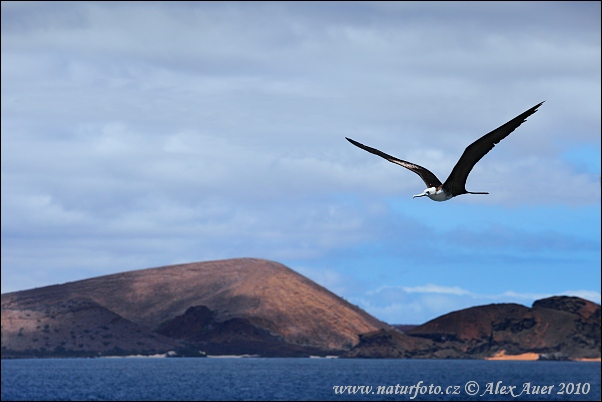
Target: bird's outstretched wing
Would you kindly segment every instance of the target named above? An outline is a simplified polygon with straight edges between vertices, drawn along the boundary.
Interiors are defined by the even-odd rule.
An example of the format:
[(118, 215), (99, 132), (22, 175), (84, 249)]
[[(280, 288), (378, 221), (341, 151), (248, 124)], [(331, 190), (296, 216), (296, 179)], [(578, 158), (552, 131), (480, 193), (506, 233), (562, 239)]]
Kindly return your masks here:
[(443, 185), (443, 188), (446, 192), (455, 196), (467, 193), (465, 186), (467, 178), (474, 165), (497, 144), (511, 133), (525, 121), (527, 117), (535, 113), (544, 102), (541, 102), (503, 125), (480, 138), (467, 147)]
[(346, 137), (346, 139), (354, 145), (371, 153), (379, 156), (393, 163), (397, 164), (406, 168), (414, 172), (419, 175), (426, 184), (427, 188), (440, 186), (442, 184), (438, 178), (429, 170), (421, 166), (396, 158), (374, 148), (369, 147), (351, 139)]

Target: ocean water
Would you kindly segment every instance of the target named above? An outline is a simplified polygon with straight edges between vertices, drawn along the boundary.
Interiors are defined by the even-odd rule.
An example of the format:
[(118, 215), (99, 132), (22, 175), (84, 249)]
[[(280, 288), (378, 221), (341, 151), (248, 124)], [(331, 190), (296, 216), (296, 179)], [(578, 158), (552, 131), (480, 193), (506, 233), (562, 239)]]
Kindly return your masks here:
[(476, 400), (600, 400), (601, 363), (570, 362), (451, 360), (342, 359), (275, 358), (98, 358), (94, 359), (39, 359), (1, 360), (1, 399), (6, 400)]

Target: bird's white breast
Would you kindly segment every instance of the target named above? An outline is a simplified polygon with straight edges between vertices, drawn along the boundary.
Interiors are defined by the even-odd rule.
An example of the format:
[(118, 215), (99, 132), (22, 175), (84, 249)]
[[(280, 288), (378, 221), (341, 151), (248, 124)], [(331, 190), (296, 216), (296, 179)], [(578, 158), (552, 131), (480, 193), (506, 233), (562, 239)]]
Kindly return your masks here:
[(448, 200), (448, 199), (452, 198), (452, 197), (441, 189), (434, 194), (429, 194), (428, 196), (431, 200), (435, 201), (439, 201), (439, 202)]

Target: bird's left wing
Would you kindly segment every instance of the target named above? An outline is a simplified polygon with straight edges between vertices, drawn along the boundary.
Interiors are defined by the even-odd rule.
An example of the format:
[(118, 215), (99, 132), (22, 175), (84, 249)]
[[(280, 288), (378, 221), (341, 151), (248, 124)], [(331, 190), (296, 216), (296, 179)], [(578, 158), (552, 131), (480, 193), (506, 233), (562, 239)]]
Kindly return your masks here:
[(427, 188), (440, 186), (441, 184), (440, 180), (430, 171), (423, 167), (394, 157), (385, 153), (374, 148), (369, 147), (351, 139), (346, 137), (346, 139), (354, 145), (371, 153), (379, 156), (393, 163), (397, 164), (406, 168), (414, 172), (419, 175), (426, 184)]
[(454, 167), (448, 178), (443, 185), (443, 189), (454, 196), (467, 193), (465, 186), (467, 178), (474, 165), (497, 144), (511, 133), (523, 123), (530, 115), (534, 114), (537, 110), (544, 102), (541, 102), (503, 125), (480, 138), (467, 147), (462, 155)]

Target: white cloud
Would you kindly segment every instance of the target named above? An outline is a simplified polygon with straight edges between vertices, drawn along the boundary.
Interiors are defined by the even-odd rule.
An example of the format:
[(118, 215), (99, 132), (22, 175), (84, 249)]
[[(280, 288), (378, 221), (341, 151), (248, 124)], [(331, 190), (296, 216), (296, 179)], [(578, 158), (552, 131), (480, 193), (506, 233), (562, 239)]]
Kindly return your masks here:
[(440, 286), (433, 284), (428, 284), (424, 286), (408, 287), (402, 287), (403, 290), (408, 293), (436, 293), (443, 294), (462, 295), (466, 295), (471, 293), (469, 292), (456, 286), (457, 287), (452, 287)]
[(592, 301), (596, 303), (601, 304), (601, 293), (597, 291), (585, 290), (568, 290), (560, 293), (562, 295), (578, 297)]
[[(100, 274), (185, 261), (248, 256), (292, 261), (308, 270), (330, 269), (334, 276), (320, 278), (350, 299), (361, 294), (362, 271), (358, 267), (353, 280), (336, 285), (336, 274), (347, 275), (348, 255), (418, 264), (428, 272), (437, 272), (441, 260), (448, 260), (465, 274), (484, 261), (509, 262), (542, 261), (586, 261), (586, 268), (600, 263), (592, 251), (599, 247), (599, 236), (579, 208), (600, 208), (599, 171), (579, 170), (563, 156), (568, 148), (600, 149), (600, 34), (599, 4), (547, 3), (461, 4), (316, 3), (127, 3), (70, 3), (58, 4), (2, 2), (2, 289), (16, 290)], [(407, 200), (424, 189), (418, 176), (350, 145), (345, 136), (430, 168), (444, 181), (467, 144), (542, 100), (547, 102), (527, 122), (486, 156), (472, 171), (467, 188), (492, 193), (488, 196), (460, 197), (443, 204)], [(463, 288), (440, 285), (409, 286), (400, 292), (415, 299), (402, 303), (389, 291), (390, 303), (379, 305), (386, 317), (394, 311), (439, 311), (435, 305), (462, 306), (474, 299)], [(532, 207), (545, 212), (539, 222), (515, 211)], [(372, 289), (392, 283), (390, 278), (371, 281)], [(558, 275), (553, 275), (554, 282), (567, 282)], [(550, 212), (549, 205), (565, 208)], [(573, 289), (587, 288), (570, 282)]]
[(496, 303), (518, 303), (530, 307), (534, 301), (553, 296), (563, 295), (580, 297), (599, 304), (601, 297), (600, 292), (588, 290), (568, 291), (562, 291), (555, 293), (526, 293), (509, 290), (498, 294), (479, 294), (457, 287), (448, 287), (430, 283), (423, 286), (406, 287), (400, 286), (386, 286), (373, 290), (368, 290), (361, 296), (352, 297), (350, 300), (377, 317), (391, 324), (421, 324), (447, 313), (475, 306)]

